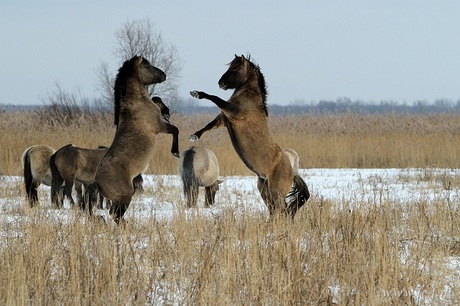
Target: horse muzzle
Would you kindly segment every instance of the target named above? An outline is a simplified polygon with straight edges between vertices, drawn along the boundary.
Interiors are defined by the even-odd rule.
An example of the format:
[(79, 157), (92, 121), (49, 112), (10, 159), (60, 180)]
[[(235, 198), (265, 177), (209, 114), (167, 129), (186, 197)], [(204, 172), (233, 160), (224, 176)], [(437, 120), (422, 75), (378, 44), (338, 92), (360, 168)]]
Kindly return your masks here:
[(224, 90), (227, 90), (228, 88), (227, 84), (226, 84), (223, 82), (219, 81), (219, 83), (218, 83), (220, 88)]

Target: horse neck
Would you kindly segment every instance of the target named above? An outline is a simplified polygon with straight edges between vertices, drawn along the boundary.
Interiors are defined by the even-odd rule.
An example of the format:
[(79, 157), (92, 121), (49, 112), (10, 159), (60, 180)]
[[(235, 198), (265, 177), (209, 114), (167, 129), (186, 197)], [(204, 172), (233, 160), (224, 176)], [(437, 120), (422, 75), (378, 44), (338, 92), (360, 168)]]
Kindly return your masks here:
[(148, 94), (147, 87), (142, 84), (142, 83), (132, 79), (128, 79), (125, 84), (122, 84), (123, 88), (121, 89), (121, 93), (118, 98), (119, 100), (120, 113), (118, 115), (120, 116), (122, 110), (131, 105), (134, 104), (133, 102), (139, 103), (139, 101), (143, 101), (145, 98), (151, 101)]
[(232, 95), (232, 102), (238, 104), (243, 108), (248, 110), (249, 109), (255, 109), (259, 110), (264, 108), (264, 103), (261, 91), (259, 87), (258, 82), (256, 77), (249, 79), (241, 86), (235, 89), (234, 93)]
[(133, 98), (137, 98), (141, 96), (145, 96), (148, 97), (148, 93), (147, 88), (137, 77), (132, 77), (128, 79), (127, 79), (126, 83), (125, 94), (125, 98), (128, 99)]

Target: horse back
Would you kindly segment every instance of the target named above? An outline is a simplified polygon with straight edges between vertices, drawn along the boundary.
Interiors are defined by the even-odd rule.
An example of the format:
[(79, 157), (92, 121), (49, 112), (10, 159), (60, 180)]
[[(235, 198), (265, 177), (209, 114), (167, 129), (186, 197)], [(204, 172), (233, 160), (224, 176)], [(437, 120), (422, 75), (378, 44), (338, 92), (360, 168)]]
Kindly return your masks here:
[(194, 164), (195, 174), (197, 178), (200, 185), (206, 187), (211, 185), (218, 179), (219, 173), (219, 165), (217, 159), (215, 155), (211, 150), (201, 147), (196, 147), (196, 151), (194, 160)]

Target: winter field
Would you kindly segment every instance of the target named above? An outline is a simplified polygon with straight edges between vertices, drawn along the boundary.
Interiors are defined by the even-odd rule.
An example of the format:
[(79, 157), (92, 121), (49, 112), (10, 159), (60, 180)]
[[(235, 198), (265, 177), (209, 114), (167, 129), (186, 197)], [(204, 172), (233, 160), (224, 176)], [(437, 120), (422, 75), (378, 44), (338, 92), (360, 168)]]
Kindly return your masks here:
[(46, 304), (56, 301), (64, 304), (110, 302), (121, 304), (237, 304), (369, 304), (405, 303), (420, 305), (451, 305), (460, 302), (459, 169), (304, 169), (300, 172), (310, 188), (311, 198), (299, 211), (294, 221), (279, 219), (271, 220), (256, 187), (256, 178), (252, 176), (228, 176), (218, 192), (215, 207), (203, 208), (203, 190), (201, 190), (197, 209), (186, 209), (180, 178), (175, 175), (145, 175), (144, 180), (144, 193), (135, 197), (125, 216), (128, 224), (122, 229), (115, 226), (105, 210), (97, 210), (95, 214), (103, 216), (106, 222), (91, 220), (66, 204), (64, 210), (51, 209), (48, 186), (39, 187), (40, 208), (27, 208), (20, 176), (1, 176), (2, 189), (0, 204), (0, 299), (2, 304)]
[[(280, 148), (294, 148), (300, 156), (301, 174), (310, 189), (311, 198), (298, 212), (293, 220), (277, 217), (270, 219), (256, 187), (256, 179), (236, 155), (225, 129), (212, 130), (196, 143), (213, 150), (219, 162), (223, 183), (216, 197), (216, 205), (210, 208), (203, 207), (203, 191), (197, 209), (187, 209), (177, 171), (177, 161), (170, 153), (171, 135), (160, 135), (144, 182), (144, 193), (135, 196), (125, 216), (126, 224), (117, 228), (105, 210), (95, 210), (96, 218), (90, 218), (67, 204), (59, 211), (50, 206), (49, 187), (39, 186), (40, 207), (28, 208), (22, 182), (20, 157), (25, 148), (37, 144), (46, 144), (56, 149), (70, 143), (87, 149), (110, 144), (114, 133), (113, 114), (79, 113), (63, 116), (44, 111), (0, 112), (0, 256), (0, 305), (337, 305), (460, 305), (460, 132), (460, 116), (455, 114), (409, 115), (390, 113), (379, 115), (337, 114), (286, 116), (270, 116), (269, 129)], [(215, 117), (216, 113), (202, 114), (173, 114), (171, 120), (180, 130), (180, 150), (190, 147), (188, 137)]]

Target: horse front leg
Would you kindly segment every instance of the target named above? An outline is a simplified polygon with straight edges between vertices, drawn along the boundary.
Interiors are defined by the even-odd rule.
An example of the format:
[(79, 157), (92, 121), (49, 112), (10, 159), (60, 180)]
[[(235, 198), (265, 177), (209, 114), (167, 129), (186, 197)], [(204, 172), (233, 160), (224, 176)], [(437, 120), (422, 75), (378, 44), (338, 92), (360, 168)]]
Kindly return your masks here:
[(189, 138), (189, 141), (194, 142), (198, 140), (202, 135), (203, 133), (212, 129), (222, 127), (220, 126), (225, 126), (224, 117), (222, 113), (220, 113), (217, 117), (207, 124), (205, 127), (191, 135)]
[(151, 98), (152, 102), (157, 105), (160, 109), (161, 114), (163, 119), (167, 122), (170, 123), (170, 112), (169, 108), (165, 105), (161, 98), (157, 96), (155, 96)]
[(173, 138), (171, 152), (175, 158), (180, 158), (179, 147), (179, 131), (177, 127), (171, 124), (165, 122), (166, 126), (165, 130), (163, 132), (168, 134), (172, 134), (173, 136)]
[(206, 92), (199, 91), (193, 90), (195, 91), (190, 91), (191, 96), (200, 99), (205, 99), (209, 100), (215, 104), (221, 109), (226, 111), (233, 112), (237, 111), (237, 107), (235, 105), (224, 100), (219, 97), (205, 93)]

